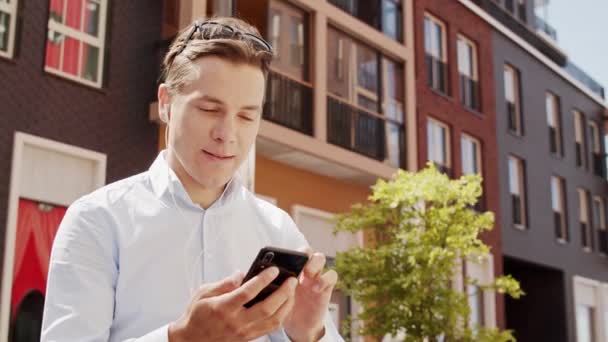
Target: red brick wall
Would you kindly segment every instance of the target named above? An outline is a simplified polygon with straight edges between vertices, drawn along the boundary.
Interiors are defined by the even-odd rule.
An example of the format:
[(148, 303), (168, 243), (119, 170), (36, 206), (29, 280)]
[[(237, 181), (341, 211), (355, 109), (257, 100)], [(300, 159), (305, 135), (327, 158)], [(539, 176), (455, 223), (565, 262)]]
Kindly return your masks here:
[[(483, 236), (483, 240), (492, 247), (496, 274), (501, 274), (503, 267), (499, 218), (499, 183), (497, 173), (497, 162), (496, 121), (494, 91), (494, 75), (492, 51), (492, 30), (490, 26), (455, 0), (414, 0), (417, 104), (417, 126), (419, 141), (419, 165), (424, 166), (427, 160), (427, 117), (430, 116), (450, 126), (451, 161), (452, 175), (458, 178), (461, 174), (461, 156), (460, 143), (461, 133), (465, 133), (476, 138), (481, 142), (485, 200), (486, 208), (496, 214), (496, 228)], [(448, 95), (443, 95), (431, 89), (427, 84), (427, 75), (425, 61), (424, 32), (424, 16), (426, 12), (447, 24), (448, 90)], [(457, 34), (462, 34), (477, 44), (478, 73), (480, 84), (481, 108), (480, 113), (468, 110), (461, 104), (457, 58)], [(500, 295), (497, 299), (497, 322), (499, 327), (505, 327), (504, 310), (504, 299)]]

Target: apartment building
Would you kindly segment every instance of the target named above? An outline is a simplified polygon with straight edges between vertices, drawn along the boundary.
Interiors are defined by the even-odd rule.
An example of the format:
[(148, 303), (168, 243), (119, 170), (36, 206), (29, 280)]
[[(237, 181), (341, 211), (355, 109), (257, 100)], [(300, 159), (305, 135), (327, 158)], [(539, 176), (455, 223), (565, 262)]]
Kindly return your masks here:
[(66, 209), (75, 199), (105, 184), (146, 170), (156, 155), (157, 127), (147, 119), (148, 103), (154, 99), (159, 58), (155, 45), (160, 34), (161, 4), (99, 0), (75, 1), (53, 0), (43, 1), (1, 0), (0, 6), (0, 134), (0, 253), (1, 296), (0, 301), (0, 341), (38, 341), (50, 251), (54, 235)]

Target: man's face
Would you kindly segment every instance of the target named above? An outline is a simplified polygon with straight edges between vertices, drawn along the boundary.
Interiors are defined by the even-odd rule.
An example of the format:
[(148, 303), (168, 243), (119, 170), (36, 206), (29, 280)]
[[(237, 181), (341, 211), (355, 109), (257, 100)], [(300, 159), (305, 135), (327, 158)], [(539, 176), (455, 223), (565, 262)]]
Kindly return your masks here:
[(225, 185), (236, 172), (246, 157), (256, 138), (260, 124), (265, 86), (263, 74), (260, 68), (242, 63), (237, 64), (214, 56), (201, 57), (193, 63), (197, 72), (183, 89), (171, 98), (169, 126), (169, 154), (178, 160), (188, 175), (205, 189), (216, 189)]

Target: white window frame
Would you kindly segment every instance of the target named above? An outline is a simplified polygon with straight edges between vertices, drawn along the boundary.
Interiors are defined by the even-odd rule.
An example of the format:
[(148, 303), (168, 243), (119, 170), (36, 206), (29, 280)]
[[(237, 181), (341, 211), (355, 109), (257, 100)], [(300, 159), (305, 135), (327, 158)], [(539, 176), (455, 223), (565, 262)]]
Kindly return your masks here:
[[(494, 267), (494, 259), (492, 254), (489, 253), (478, 257), (478, 261), (465, 260), (463, 269), (463, 260), (456, 261), (453, 283), (454, 288), (467, 294), (468, 290), (465, 286), (465, 276), (476, 280), (479, 285), (486, 285), (491, 283), (495, 280)], [(491, 290), (484, 290), (482, 299), (483, 305), (483, 326), (489, 328), (494, 328), (497, 326), (496, 311), (496, 304), (495, 291)]]
[(7, 41), (7, 51), (0, 51), (0, 57), (4, 57), (10, 59), (14, 58), (14, 48), (16, 36), (16, 21), (18, 5), (18, 0), (12, 0), (8, 3), (0, 2), (0, 11), (7, 13), (10, 17), (8, 27), (9, 33)]
[(593, 121), (589, 121), (589, 125), (592, 136), (591, 137), (591, 144), (592, 142), (591, 150), (593, 154), (601, 154), (601, 145), (600, 132), (599, 127), (597, 123)]
[[(523, 159), (520, 158), (514, 155), (509, 155), (508, 162), (509, 194), (519, 196), (522, 202), (521, 209), (520, 207), (522, 218), (523, 223), (521, 224), (514, 223), (514, 226), (516, 229), (525, 230), (527, 226), (527, 211), (526, 213), (527, 203), (526, 189), (525, 178), (525, 169)], [(517, 183), (516, 188), (517, 193), (515, 193), (513, 187), (511, 183), (511, 163), (513, 163), (515, 168), (515, 172), (517, 179)]]
[[(545, 98), (545, 102), (547, 121), (548, 126), (555, 129), (556, 133), (556, 145), (557, 151), (554, 153), (558, 155), (563, 155), (562, 137), (561, 122), (561, 114), (560, 101), (559, 97), (555, 94), (551, 92), (546, 92)], [(549, 109), (552, 107), (552, 111)], [(548, 105), (551, 103), (551, 106)]]
[[(565, 182), (564, 178), (552, 174), (550, 182), (551, 182), (550, 189), (552, 213), (557, 212), (561, 214), (561, 228), (563, 237), (556, 237), (557, 241), (563, 244), (567, 243), (568, 235), (568, 226), (566, 218), (566, 210), (567, 212), (565, 201), (566, 189)], [(553, 184), (557, 184), (557, 203), (554, 203), (553, 196), (555, 195), (553, 192), (554, 188)], [(554, 207), (557, 205), (557, 208)]]
[[(513, 104), (515, 108), (516, 130), (512, 132), (520, 136), (523, 135), (523, 120), (521, 107), (520, 88), (521, 87), (520, 76), (519, 70), (513, 66), (509, 64), (505, 64), (504, 67), (503, 76), (505, 101)], [(509, 75), (512, 85), (511, 83), (510, 88), (507, 83), (507, 74)], [(509, 99), (510, 96), (507, 96), (512, 93), (513, 98)]]
[[(97, 48), (99, 49), (99, 62), (97, 66), (97, 81), (95, 82), (62, 71), (45, 65), (44, 71), (58, 76), (96, 88), (101, 88), (103, 83), (104, 74), (106, 35), (108, 0), (97, 0), (100, 6), (99, 19), (99, 27), (98, 36), (96, 37), (53, 20), (49, 17), (47, 28), (47, 37), (49, 31), (59, 32), (64, 35)], [(79, 63), (77, 69), (79, 74), (82, 66), (82, 48), (78, 52), (79, 56), (78, 59)], [(61, 49), (60, 69), (63, 61), (63, 49)], [(66, 13), (67, 0), (64, 4), (64, 13)]]
[[(437, 59), (438, 59), (444, 63), (447, 63), (448, 58), (447, 57), (447, 26), (443, 21), (432, 15), (427, 12), (424, 18), (429, 20), (431, 24), (436, 24), (439, 28), (442, 33), (441, 40), (440, 44), (442, 48), (441, 54), (438, 55), (438, 51), (428, 51), (425, 42), (425, 53), (432, 56)], [(431, 46), (434, 46), (434, 38), (435, 38), (433, 34), (431, 34)], [(425, 41), (426, 42), (427, 33), (424, 29)]]
[[(446, 124), (440, 121), (430, 117), (428, 117), (427, 120), (427, 160), (448, 168), (451, 168), (451, 140), (450, 127)], [(444, 132), (444, 138), (445, 146), (433, 146), (434, 152), (435, 154), (438, 153), (437, 148), (446, 149), (444, 150), (446, 160), (442, 163), (432, 159), (431, 144), (428, 143), (432, 140), (428, 135), (428, 131), (431, 124), (435, 125), (442, 129), (442, 132)]]
[[(603, 300), (602, 291), (606, 294), (607, 290), (607, 284), (602, 285), (599, 281), (582, 277), (577, 275), (573, 277), (574, 305), (575, 323), (574, 321), (575, 330), (577, 329), (577, 323), (576, 319), (577, 315), (577, 309), (579, 305), (585, 305), (594, 309), (594, 314), (593, 321), (594, 329), (593, 333), (596, 338), (595, 341), (601, 341), (603, 340), (602, 336), (607, 333), (603, 329), (608, 328), (603, 326), (602, 322), (604, 319), (601, 314), (603, 310), (605, 315), (607, 311), (606, 303), (602, 303)], [(578, 331), (575, 332), (575, 336), (578, 336)]]
[[(457, 39), (458, 65), (458, 69), (459, 73), (470, 78), (475, 81), (478, 81), (478, 71), (477, 48), (477, 44), (462, 34), (458, 34)], [(469, 74), (463, 73), (461, 69), (462, 65), (462, 59), (463, 57), (461, 53), (462, 52), (461, 48), (461, 44), (467, 47), (471, 47), (471, 57), (470, 61), (471, 65), (470, 64), (471, 73)]]
[(16, 132), (14, 138), (13, 152), (7, 217), (4, 261), (0, 302), (0, 341), (7, 341), (8, 337), (11, 295), (14, 261), (15, 246), (19, 201), (20, 197), (26, 197), (31, 199), (65, 206), (69, 206), (76, 199), (76, 194), (69, 194), (55, 190), (50, 192), (45, 191), (37, 187), (33, 189), (36, 193), (32, 195), (32, 189), (27, 190), (22, 178), (28, 166), (23, 163), (28, 150), (34, 149), (63, 154), (75, 158), (85, 160), (94, 164), (92, 177), (94, 181), (83, 187), (91, 187), (87, 191), (92, 191), (104, 185), (106, 176), (106, 155), (101, 153), (23, 133)]
[(476, 163), (477, 174), (482, 175), (483, 173), (482, 164), (481, 145), (480, 140), (469, 135), (465, 133), (462, 133), (461, 138), (461, 158), (462, 174), (465, 174), (464, 169), (464, 160), (463, 156), (464, 148), (464, 140), (469, 140), (473, 144), (477, 158)]

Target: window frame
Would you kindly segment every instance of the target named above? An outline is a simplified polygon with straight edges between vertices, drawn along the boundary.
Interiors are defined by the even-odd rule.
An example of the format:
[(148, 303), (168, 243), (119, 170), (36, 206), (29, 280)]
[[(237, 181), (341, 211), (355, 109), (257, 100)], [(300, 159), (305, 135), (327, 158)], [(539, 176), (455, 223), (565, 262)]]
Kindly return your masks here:
[[(518, 136), (524, 136), (523, 114), (521, 98), (521, 76), (518, 69), (510, 64), (506, 63), (503, 69), (503, 86), (504, 90), (505, 102), (514, 106), (515, 116), (516, 129), (512, 130), (509, 126), (509, 114), (507, 111), (507, 128), (508, 132)], [(507, 82), (506, 77), (507, 73), (511, 75), (512, 83), (512, 91), (514, 99), (513, 104), (507, 97)]]
[(457, 46), (460, 42), (471, 47), (471, 67), (472, 75), (466, 75), (461, 73), (460, 69), (460, 65), (461, 57), (460, 51), (457, 47), (457, 55), (458, 63), (459, 69), (458, 67), (459, 74), (469, 77), (475, 81), (479, 81), (478, 62), (478, 55), (477, 57), (478, 51), (477, 44), (472, 40), (467, 37), (462, 33), (458, 33), (457, 38)]
[[(514, 195), (519, 196), (520, 200), (520, 207), (521, 217), (522, 223), (514, 223), (514, 217), (512, 217), (513, 223), (514, 228), (521, 230), (526, 230), (528, 226), (527, 207), (526, 175), (525, 170), (525, 161), (521, 158), (517, 156), (513, 155), (508, 155), (508, 163), (507, 167), (508, 171), (508, 177), (509, 195), (510, 197)], [(510, 165), (512, 161), (513, 161), (517, 175), (517, 189), (519, 193), (516, 194), (511, 191), (511, 180)]]
[[(450, 93), (449, 74), (448, 41), (448, 31), (446, 23), (432, 14), (425, 12), (423, 22), (424, 45), (426, 69), (429, 69), (428, 62), (430, 57), (432, 65), (430, 66), (431, 74), (426, 71), (427, 83), (432, 89), (447, 95)], [(433, 32), (427, 32), (427, 20), (430, 24), (431, 29), (436, 25), (441, 34), (439, 45), (440, 45), (441, 49), (438, 56), (436, 51), (432, 51), (434, 50)], [(427, 50), (427, 39), (430, 39), (431, 51)], [(441, 89), (441, 82), (442, 78), (440, 73), (443, 72), (443, 89)], [(443, 69), (438, 66), (437, 61), (443, 64)]]
[[(57, 32), (76, 40), (83, 44), (87, 44), (98, 49), (99, 51), (97, 70), (97, 81), (91, 81), (80, 76), (76, 76), (60, 70), (47, 66), (45, 60), (44, 67), (44, 71), (48, 73), (96, 88), (103, 88), (106, 47), (106, 33), (108, 18), (108, 4), (109, 0), (96, 0), (99, 4), (99, 19), (98, 36), (96, 37), (74, 28), (68, 26), (51, 19), (49, 10), (49, 17), (46, 29), (47, 38), (45, 41), (45, 47), (48, 42), (48, 38), (49, 32)], [(81, 57), (82, 49), (79, 49), (78, 66), (79, 73), (81, 71), (83, 58)], [(63, 13), (67, 13), (67, 1), (63, 3), (64, 9)], [(60, 65), (63, 60), (63, 51), (60, 52)], [(81, 21), (84, 20), (84, 16), (81, 16)], [(84, 3), (82, 8), (86, 7), (86, 3)]]
[[(564, 155), (562, 132), (561, 123), (561, 102), (559, 97), (554, 93), (548, 90), (545, 94), (545, 111), (547, 120), (547, 124), (549, 129), (553, 128), (555, 131), (555, 140), (556, 151), (549, 151), (556, 156), (563, 157)], [(553, 105), (554, 111), (550, 113), (549, 110), (549, 100)], [(552, 119), (554, 126), (551, 125), (550, 118)], [(551, 145), (551, 136), (549, 142)]]
[(475, 166), (477, 170), (476, 174), (483, 175), (483, 170), (481, 141), (478, 139), (466, 133), (461, 133), (461, 173), (465, 176), (464, 165), (464, 160), (463, 156), (464, 148), (463, 140), (469, 140), (474, 146), (475, 152), (477, 157), (475, 162)]
[(603, 284), (596, 280), (582, 277), (576, 274), (573, 278), (573, 295), (575, 320), (574, 324), (575, 328), (575, 335), (578, 339), (578, 306), (585, 306), (593, 309), (592, 326), (593, 331), (589, 332), (594, 336), (596, 341), (602, 341), (602, 333), (607, 333), (602, 330), (603, 322), (606, 318), (602, 317), (601, 313), (608, 314), (608, 302), (603, 302), (604, 300), (608, 300), (608, 298), (604, 298), (608, 293), (608, 284)]
[[(557, 241), (564, 244), (568, 242), (569, 238), (567, 215), (566, 191), (566, 187), (564, 178), (557, 175), (552, 175), (550, 180), (551, 184), (550, 188), (551, 202), (551, 207), (555, 219), (555, 214), (561, 214), (560, 219), (560, 232), (562, 236), (555, 236)], [(554, 207), (553, 200), (554, 192), (554, 182), (557, 182), (558, 199), (557, 210)]]
[[(463, 33), (458, 33), (457, 38), (457, 62), (459, 79), (460, 89), (460, 99), (464, 106), (477, 111), (481, 111), (481, 100), (479, 94), (479, 74), (478, 51), (477, 43), (467, 37)], [(461, 64), (464, 59), (461, 53), (461, 46), (465, 49), (470, 49), (470, 60), (465, 63), (470, 63), (469, 68), (472, 74), (468, 75), (461, 71)], [(467, 98), (465, 98), (465, 91), (462, 79), (464, 77), (472, 81), (474, 85), (470, 91), (477, 96), (471, 97), (471, 103), (467, 103)]]
[(0, 50), (0, 56), (9, 59), (13, 59), (15, 50), (16, 32), (17, 26), (16, 24), (17, 20), (16, 20), (18, 9), (18, 0), (12, 0), (8, 3), (0, 2), (0, 11), (5, 13), (9, 16), (8, 31), (7, 47), (6, 51)]
[[(585, 121), (586, 123), (585, 115), (582, 111), (575, 109), (573, 111), (574, 119), (575, 157), (575, 161), (577, 168), (588, 169), (588, 162), (586, 138)], [(578, 165), (578, 160), (576, 160), (577, 153), (581, 153), (580, 154), (581, 163), (582, 164)], [(581, 144), (581, 151), (579, 152), (577, 150), (577, 144)]]
[[(427, 119), (427, 160), (447, 169), (451, 172), (452, 163), (451, 162), (451, 136), (450, 127), (445, 123), (439, 120), (433, 118), (429, 116)], [(431, 151), (429, 142), (431, 141), (429, 135), (428, 137), (428, 132), (431, 124), (433, 124), (440, 128), (444, 134), (444, 138), (445, 146), (441, 146), (444, 150), (443, 153), (445, 157), (445, 164), (442, 164), (437, 161), (431, 159)]]
[(590, 203), (590, 194), (588, 190), (581, 188), (577, 188), (578, 199), (579, 219), (579, 224), (586, 224), (586, 231), (587, 241), (581, 238), (582, 247), (585, 252), (591, 252), (593, 249), (593, 244), (594, 240), (592, 234), (593, 234), (592, 221), (592, 215)]

